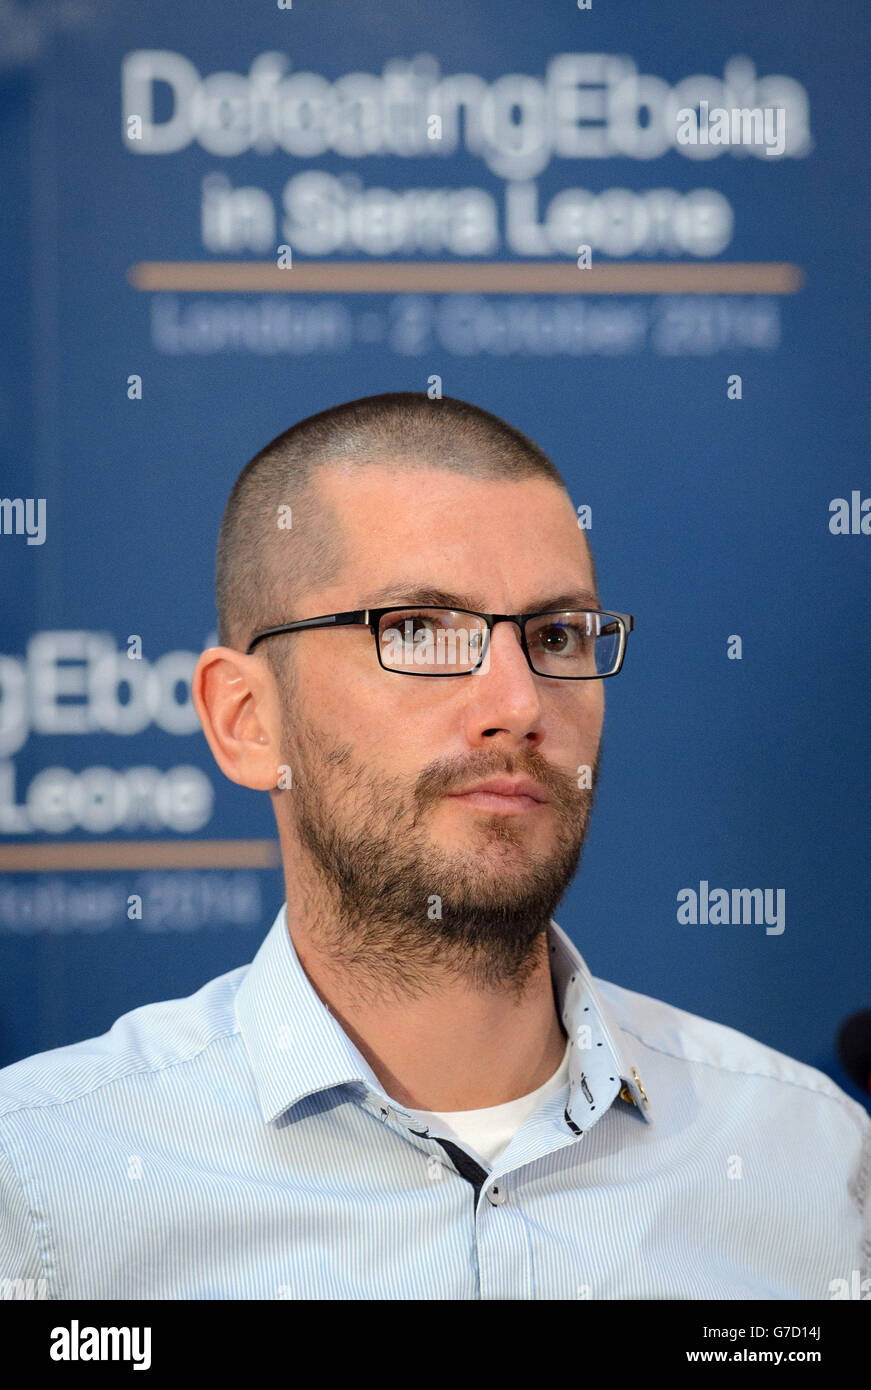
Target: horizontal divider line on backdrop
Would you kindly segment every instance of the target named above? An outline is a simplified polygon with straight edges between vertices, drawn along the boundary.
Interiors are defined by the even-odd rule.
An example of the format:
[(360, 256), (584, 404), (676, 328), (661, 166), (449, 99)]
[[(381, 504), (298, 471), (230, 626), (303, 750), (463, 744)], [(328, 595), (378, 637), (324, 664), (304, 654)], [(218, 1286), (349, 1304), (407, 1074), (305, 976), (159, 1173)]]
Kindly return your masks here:
[(278, 841), (270, 839), (202, 839), (182, 840), (90, 841), (0, 845), (0, 872), (37, 873), (41, 872), (192, 868), (276, 868), (280, 862)]
[(529, 294), (683, 294), (687, 293), (794, 294), (806, 283), (801, 267), (786, 262), (652, 263), (599, 264), (583, 269), (566, 262), (370, 262), (330, 261), (306, 262), (282, 269), (271, 262), (169, 262), (147, 261), (130, 267), (127, 278), (137, 290), (191, 292), (395, 293), (399, 292)]

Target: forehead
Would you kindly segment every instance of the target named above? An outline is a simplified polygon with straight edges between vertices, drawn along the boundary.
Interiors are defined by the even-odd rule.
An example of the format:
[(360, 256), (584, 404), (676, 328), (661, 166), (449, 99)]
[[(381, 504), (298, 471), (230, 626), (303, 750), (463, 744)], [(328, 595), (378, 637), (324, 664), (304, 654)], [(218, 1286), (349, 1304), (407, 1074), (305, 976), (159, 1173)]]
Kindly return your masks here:
[(441, 583), (453, 577), (452, 568), (462, 569), (464, 579), (500, 577), (510, 573), (542, 579), (593, 580), (588, 551), (571, 502), (563, 489), (545, 477), (514, 479), (469, 477), (446, 469), (410, 467), (398, 459), (371, 465), (332, 465), (319, 473), (318, 490), (341, 534), (344, 579), (365, 574), (367, 581), (390, 577), (394, 572), (440, 571), (431, 575)]

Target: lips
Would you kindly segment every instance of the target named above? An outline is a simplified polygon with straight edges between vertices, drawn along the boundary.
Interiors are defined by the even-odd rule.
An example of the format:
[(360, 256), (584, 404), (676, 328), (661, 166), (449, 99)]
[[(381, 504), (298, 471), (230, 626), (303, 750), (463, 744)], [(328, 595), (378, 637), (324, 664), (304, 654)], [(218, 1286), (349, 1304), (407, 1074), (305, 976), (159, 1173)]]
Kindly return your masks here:
[(541, 803), (547, 802), (548, 797), (541, 785), (530, 779), (518, 779), (507, 777), (496, 777), (471, 785), (451, 795), (462, 796), (485, 793), (508, 798), (525, 797)]

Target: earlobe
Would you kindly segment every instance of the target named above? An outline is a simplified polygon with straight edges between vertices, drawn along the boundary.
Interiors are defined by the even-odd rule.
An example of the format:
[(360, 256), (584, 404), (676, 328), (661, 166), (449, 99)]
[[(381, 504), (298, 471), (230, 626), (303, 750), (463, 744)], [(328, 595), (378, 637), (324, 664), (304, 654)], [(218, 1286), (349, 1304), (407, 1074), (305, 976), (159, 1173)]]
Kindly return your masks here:
[(280, 727), (274, 681), (267, 663), (226, 647), (213, 647), (204, 651), (198, 659), (192, 684), (192, 699), (216, 763), (230, 780), (253, 789), (270, 790), (275, 786), (277, 766), (279, 762), (277, 743)]

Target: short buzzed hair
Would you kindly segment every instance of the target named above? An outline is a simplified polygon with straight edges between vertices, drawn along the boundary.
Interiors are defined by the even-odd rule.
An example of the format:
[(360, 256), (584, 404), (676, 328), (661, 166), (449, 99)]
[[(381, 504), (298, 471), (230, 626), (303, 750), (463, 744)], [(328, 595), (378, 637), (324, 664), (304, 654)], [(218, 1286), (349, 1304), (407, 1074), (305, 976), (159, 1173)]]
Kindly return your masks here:
[[(507, 482), (542, 476), (566, 491), (563, 478), (546, 454), (527, 436), (492, 413), (447, 395), (433, 400), (424, 392), (399, 392), (361, 398), (309, 416), (277, 436), (251, 459), (236, 480), (226, 506), (218, 539), (216, 585), (219, 644), (244, 650), (256, 630), (300, 616), (292, 608), (306, 591), (323, 587), (339, 574), (343, 561), (340, 527), (317, 492), (316, 475), (330, 464), (365, 465), (395, 461), (403, 468), (444, 468), (472, 478), (504, 478)], [(290, 566), (280, 564), (288, 532), (280, 529), (281, 508), (289, 508), (293, 541)]]

